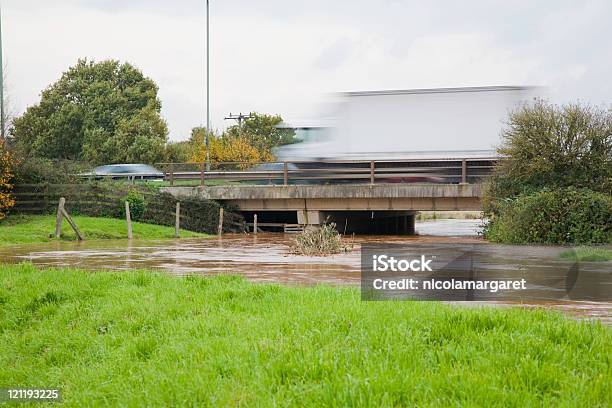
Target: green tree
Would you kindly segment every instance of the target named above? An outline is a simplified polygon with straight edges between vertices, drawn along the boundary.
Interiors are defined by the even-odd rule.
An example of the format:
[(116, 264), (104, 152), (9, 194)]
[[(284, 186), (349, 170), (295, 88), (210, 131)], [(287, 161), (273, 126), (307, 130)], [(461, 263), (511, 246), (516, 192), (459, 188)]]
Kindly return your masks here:
[(193, 148), (189, 141), (181, 141), (179, 142), (170, 142), (166, 144), (164, 154), (164, 162), (169, 163), (184, 163), (188, 162), (191, 158)]
[(96, 62), (83, 59), (64, 73), (60, 79), (43, 91), (40, 102), (36, 105), (29, 107), (25, 113), (14, 121), (12, 133), (13, 142), (24, 157), (40, 157), (52, 159), (84, 160), (94, 164), (128, 162), (139, 162), (152, 163), (162, 159), (167, 135), (167, 127), (160, 115), (161, 103), (157, 96), (158, 89), (155, 83), (130, 64), (111, 60)]
[(242, 136), (253, 146), (261, 151), (269, 151), (274, 147), (298, 142), (300, 140), (295, 138), (295, 133), (293, 129), (281, 128), (277, 127), (284, 121), (280, 115), (270, 115), (253, 113), (251, 118), (245, 119), (241, 127), (237, 124), (228, 128), (225, 133), (225, 137), (237, 137)]
[(495, 169), (485, 188), (483, 198), (483, 210), (489, 221), (484, 232), (486, 237), (494, 241), (510, 243), (595, 243), (608, 242), (612, 237), (610, 227), (612, 220), (612, 110), (577, 104), (558, 106), (540, 100), (531, 105), (526, 105), (511, 113), (507, 127), (503, 133), (503, 145), (497, 150), (504, 157)]
[(525, 105), (510, 114), (508, 124), (502, 135), (503, 145), (497, 150), (504, 158), (496, 168), (486, 188), (484, 197), (485, 211), (488, 215), (494, 215), (501, 200), (514, 198), (520, 194), (538, 191), (544, 188), (562, 188), (567, 187), (586, 188), (608, 194), (612, 193), (612, 111), (602, 108), (577, 104), (559, 106), (540, 100), (531, 105)]

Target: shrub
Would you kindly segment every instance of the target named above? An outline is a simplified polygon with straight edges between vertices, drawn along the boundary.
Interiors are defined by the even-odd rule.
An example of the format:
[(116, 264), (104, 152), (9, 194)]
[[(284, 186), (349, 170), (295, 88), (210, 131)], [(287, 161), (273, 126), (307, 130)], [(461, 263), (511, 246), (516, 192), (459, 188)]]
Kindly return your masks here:
[(349, 250), (349, 248), (343, 244), (342, 239), (336, 228), (336, 224), (332, 223), (323, 225), (319, 228), (307, 229), (295, 238), (294, 248), (294, 252), (303, 255), (310, 255), (321, 256), (334, 254)]
[(507, 126), (502, 134), (503, 145), (498, 149), (498, 153), (506, 157), (495, 170), (494, 182), (501, 184), (497, 190), (494, 198), (509, 197), (523, 193), (525, 189), (539, 190), (543, 188), (569, 187), (571, 186), (585, 188), (609, 194), (612, 189), (612, 110), (576, 104), (557, 106), (540, 100), (531, 105), (525, 105), (510, 114)]
[(610, 205), (612, 186), (612, 110), (577, 104), (558, 106), (540, 100), (530, 105), (525, 105), (510, 114), (508, 124), (502, 135), (503, 143), (497, 152), (503, 156), (484, 188), (482, 200), (484, 215), (490, 220), (485, 229), (485, 236), (494, 241), (510, 243), (575, 243), (608, 242), (610, 238)]
[(92, 169), (91, 166), (81, 162), (77, 162), (66, 160), (52, 160), (43, 158), (31, 157), (26, 159), (21, 159), (19, 165), (15, 167), (15, 180), (16, 184), (36, 184), (40, 183), (59, 184), (80, 182), (85, 179), (78, 175)]
[[(127, 201), (129, 203), (130, 213), (131, 219), (135, 221), (140, 221), (143, 217), (144, 212), (146, 206), (144, 196), (136, 190), (132, 189), (128, 193), (124, 201)], [(125, 207), (124, 203), (122, 208), (126, 208)]]
[(531, 243), (552, 244), (587, 244), (612, 242), (612, 196), (585, 189), (577, 189), (571, 187), (551, 190), (544, 190), (530, 194), (524, 194), (515, 199), (507, 199), (500, 202), (498, 213), (490, 221), (485, 230), (485, 236), (492, 241), (519, 244)]
[(5, 141), (0, 139), (0, 219), (4, 218), (7, 210), (14, 206), (15, 202), (11, 192), (13, 187), (11, 183), (13, 176), (12, 171), (14, 163), (13, 157), (5, 147)]

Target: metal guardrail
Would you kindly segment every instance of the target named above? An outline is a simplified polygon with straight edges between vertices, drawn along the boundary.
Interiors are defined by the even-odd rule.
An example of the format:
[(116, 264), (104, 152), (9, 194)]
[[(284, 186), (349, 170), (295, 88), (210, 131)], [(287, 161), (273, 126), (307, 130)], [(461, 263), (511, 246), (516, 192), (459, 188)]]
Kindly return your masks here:
[(206, 171), (206, 163), (157, 163), (157, 167), (164, 170), (165, 178), (172, 187), (178, 180), (198, 180), (200, 185), (206, 185), (206, 181), (213, 180), (278, 185), (301, 184), (343, 184), (347, 183), (360, 184), (395, 183), (470, 183), (477, 182), (489, 176), (499, 158), (460, 158), (453, 159), (374, 160), (370, 161), (357, 160), (337, 161), (293, 161), (258, 163), (232, 162), (211, 163), (211, 169)]
[(90, 179), (125, 179), (128, 181), (142, 180), (157, 179), (161, 179), (165, 177), (165, 175), (161, 175), (157, 173), (110, 173), (106, 174), (80, 174), (75, 176), (79, 178)]

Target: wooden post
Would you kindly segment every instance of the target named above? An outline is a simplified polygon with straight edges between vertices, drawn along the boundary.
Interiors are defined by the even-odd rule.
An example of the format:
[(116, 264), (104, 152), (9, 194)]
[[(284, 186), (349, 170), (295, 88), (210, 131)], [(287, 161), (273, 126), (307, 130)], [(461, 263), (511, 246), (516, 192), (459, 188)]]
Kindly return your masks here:
[(170, 186), (173, 186), (174, 182), (174, 164), (172, 163), (170, 163), (170, 169), (169, 167), (170, 177)]
[(253, 232), (256, 236), (257, 234), (258, 227), (257, 225), (258, 223), (257, 218), (257, 214), (254, 214)]
[(375, 182), (375, 161), (371, 161), (370, 164), (370, 184), (374, 184)]
[(178, 238), (180, 237), (180, 202), (177, 201), (176, 205), (175, 220), (175, 237)]
[(60, 238), (61, 234), (61, 228), (63, 216), (62, 210), (64, 209), (65, 202), (65, 198), (61, 197), (59, 201), (56, 217), (55, 236), (56, 238)]
[(463, 184), (467, 184), (467, 163), (466, 159), (463, 159), (462, 162), (462, 166), (461, 183)]
[(63, 216), (71, 226), (75, 232), (77, 236), (78, 240), (82, 241), (84, 238), (83, 234), (81, 233), (76, 224), (72, 219), (68, 213), (66, 212), (65, 208), (61, 207), (61, 212)]
[(203, 162), (201, 163), (200, 176), (200, 185), (203, 186), (205, 185), (205, 162)]
[(125, 201), (125, 210), (127, 226), (127, 233), (128, 239), (132, 239), (132, 227), (130, 210), (129, 203), (128, 201)]
[(219, 216), (218, 231), (218, 235), (220, 236), (222, 235), (223, 227), (223, 219), (224, 211), (222, 207), (221, 207), (219, 211)]

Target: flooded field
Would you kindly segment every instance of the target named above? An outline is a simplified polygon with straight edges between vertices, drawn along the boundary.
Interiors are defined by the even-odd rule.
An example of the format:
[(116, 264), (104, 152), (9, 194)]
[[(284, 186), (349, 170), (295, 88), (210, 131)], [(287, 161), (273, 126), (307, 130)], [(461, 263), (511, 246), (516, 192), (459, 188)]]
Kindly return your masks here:
[[(61, 267), (66, 266), (94, 270), (154, 269), (177, 275), (196, 274), (236, 273), (258, 282), (270, 282), (299, 285), (327, 284), (336, 285), (360, 285), (360, 245), (365, 242), (429, 244), (433, 245), (449, 243), (483, 245), (485, 241), (474, 235), (480, 224), (480, 220), (440, 220), (417, 223), (417, 231), (428, 235), (406, 236), (360, 236), (346, 239), (353, 244), (353, 251), (328, 257), (310, 257), (291, 254), (292, 236), (272, 233), (258, 235), (228, 234), (221, 238), (201, 239), (186, 239), (155, 241), (105, 241), (61, 242), (0, 248), (0, 261), (12, 263), (26, 261), (40, 265)], [(529, 270), (530, 265), (540, 264), (539, 260), (544, 259), (551, 265), (546, 271), (554, 271), (556, 259), (565, 248), (545, 247), (505, 247), (504, 260), (499, 267), (510, 269), (520, 268)], [(543, 301), (523, 303), (509, 301), (499, 305), (521, 305), (525, 307), (552, 307), (576, 316), (599, 319), (612, 324), (612, 303), (579, 302), (571, 301)], [(610, 263), (590, 265), (597, 272), (609, 270)]]

